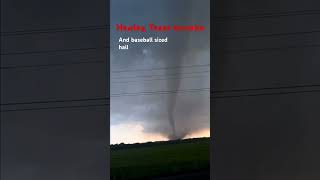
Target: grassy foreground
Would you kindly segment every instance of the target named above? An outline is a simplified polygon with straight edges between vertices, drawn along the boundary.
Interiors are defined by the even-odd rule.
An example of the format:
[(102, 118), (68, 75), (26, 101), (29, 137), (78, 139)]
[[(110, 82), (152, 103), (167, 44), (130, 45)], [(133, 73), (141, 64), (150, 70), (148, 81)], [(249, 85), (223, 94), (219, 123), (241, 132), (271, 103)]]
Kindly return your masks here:
[(180, 174), (209, 169), (210, 162), (209, 158), (210, 154), (209, 150), (210, 144), (210, 138), (201, 138), (197, 139), (192, 139), (163, 142), (148, 143), (128, 145), (111, 145), (111, 180), (138, 179), (147, 179), (153, 177), (164, 177), (176, 174)]

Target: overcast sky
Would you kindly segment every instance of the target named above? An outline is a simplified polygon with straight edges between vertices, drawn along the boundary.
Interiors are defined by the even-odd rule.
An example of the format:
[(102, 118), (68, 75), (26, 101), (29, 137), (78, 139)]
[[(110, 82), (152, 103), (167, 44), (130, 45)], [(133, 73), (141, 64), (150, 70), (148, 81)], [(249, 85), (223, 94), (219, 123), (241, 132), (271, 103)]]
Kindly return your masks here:
[[(129, 143), (162, 140), (166, 140), (172, 136), (172, 125), (169, 119), (170, 112), (173, 118), (176, 134), (178, 138), (187, 137), (209, 136), (209, 129), (210, 125), (209, 118), (210, 113), (209, 92), (204, 89), (210, 88), (209, 79), (209, 66), (202, 66), (210, 63), (210, 45), (209, 41), (210, 35), (210, 28), (209, 23), (210, 19), (209, 0), (174, 0), (151, 1), (147, 0), (111, 0), (111, 72), (111, 107), (111, 143)], [(115, 25), (121, 23), (127, 25), (147, 25), (151, 23), (159, 25), (205, 25), (205, 32), (173, 32), (141, 33), (137, 32), (127, 33), (120, 33), (115, 31)], [(129, 50), (118, 50), (118, 44), (119, 37), (133, 37), (137, 38), (144, 37), (158, 37), (163, 38), (168, 37), (168, 43), (164, 44), (135, 44), (129, 43)], [(142, 71), (129, 71), (113, 72), (118, 70), (147, 69), (153, 69), (161, 67), (183, 67), (183, 68)], [(125, 96), (126, 93), (138, 93), (141, 92), (152, 92), (151, 95), (143, 95)], [(163, 91), (178, 92), (180, 93), (172, 93), (158, 94)], [(186, 90), (194, 90), (194, 92), (180, 92)], [(117, 97), (113, 96), (115, 94), (121, 94)]]

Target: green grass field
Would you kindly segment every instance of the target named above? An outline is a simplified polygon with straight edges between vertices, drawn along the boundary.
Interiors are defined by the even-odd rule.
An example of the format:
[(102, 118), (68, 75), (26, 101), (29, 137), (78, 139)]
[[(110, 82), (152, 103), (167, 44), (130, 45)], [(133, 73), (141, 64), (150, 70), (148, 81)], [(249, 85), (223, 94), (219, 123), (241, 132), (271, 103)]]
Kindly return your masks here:
[(153, 177), (162, 177), (169, 176), (173, 174), (181, 174), (196, 171), (205, 170), (209, 169), (210, 162), (209, 158), (210, 154), (209, 150), (210, 144), (210, 138), (200, 138), (198, 139), (194, 139), (174, 141), (168, 142), (139, 144), (137, 145), (126, 145), (120, 148), (116, 146), (111, 147), (111, 180), (138, 179), (147, 179)]

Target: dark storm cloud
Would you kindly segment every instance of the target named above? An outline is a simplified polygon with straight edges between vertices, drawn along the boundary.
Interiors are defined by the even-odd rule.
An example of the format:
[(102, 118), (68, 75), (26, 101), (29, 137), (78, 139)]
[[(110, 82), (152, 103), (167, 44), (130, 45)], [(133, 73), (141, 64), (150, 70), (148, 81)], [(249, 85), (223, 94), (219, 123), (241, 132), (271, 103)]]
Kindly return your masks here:
[[(199, 64), (209, 64), (209, 0), (199, 2), (188, 0), (168, 1), (170, 0), (158, 1), (150, 1), (142, 0), (134, 1), (120, 0), (115, 0), (110, 3), (112, 8), (111, 15), (111, 70), (120, 69), (145, 69), (157, 67), (169, 67)], [(197, 92), (195, 93), (173, 93), (165, 95), (144, 96), (134, 97), (116, 97), (112, 98), (111, 107), (111, 114), (118, 117), (113, 119), (112, 124), (126, 123), (128, 121), (143, 122), (146, 132), (150, 132), (161, 133), (172, 138), (181, 138), (190, 132), (209, 127), (209, 93), (203, 92)], [(201, 71), (208, 71), (209, 67), (198, 68), (176, 69), (149, 72), (123, 73), (112, 73), (111, 82), (118, 82), (120, 77), (140, 76), (144, 75), (148, 76), (152, 74), (161, 75), (170, 79), (161, 81), (123, 84), (111, 83), (111, 94), (130, 92), (157, 91), (169, 90), (173, 91), (177, 90), (203, 88), (209, 88), (209, 83), (208, 74), (203, 73), (201, 78), (196, 78), (184, 79), (185, 75), (178, 75), (180, 74)], [(136, 32), (132, 33), (120, 33), (115, 31), (115, 25), (120, 23), (130, 25), (136, 24), (141, 25), (147, 25), (151, 23), (158, 25), (204, 25), (206, 29), (204, 32), (165, 32), (157, 33), (153, 32), (141, 33)], [(118, 37), (132, 37), (168, 37), (168, 44), (129, 44), (129, 51), (118, 51)], [(178, 74), (173, 79), (165, 74)], [(138, 79), (129, 78), (122, 81), (130, 81)]]

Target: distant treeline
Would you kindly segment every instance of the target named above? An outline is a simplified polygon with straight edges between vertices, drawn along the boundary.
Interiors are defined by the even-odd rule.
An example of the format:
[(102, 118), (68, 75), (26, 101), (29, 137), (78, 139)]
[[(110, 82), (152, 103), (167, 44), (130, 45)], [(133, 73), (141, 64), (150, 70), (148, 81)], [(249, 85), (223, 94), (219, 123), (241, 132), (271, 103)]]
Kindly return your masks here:
[(149, 142), (143, 143), (125, 144), (123, 143), (110, 145), (110, 149), (113, 150), (117, 150), (133, 148), (151, 147), (161, 145), (175, 144), (182, 143), (192, 143), (199, 142), (208, 141), (211, 139), (207, 137), (205, 138), (199, 138), (185, 139), (175, 140), (165, 141)]

